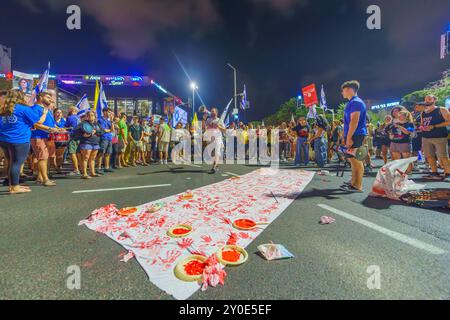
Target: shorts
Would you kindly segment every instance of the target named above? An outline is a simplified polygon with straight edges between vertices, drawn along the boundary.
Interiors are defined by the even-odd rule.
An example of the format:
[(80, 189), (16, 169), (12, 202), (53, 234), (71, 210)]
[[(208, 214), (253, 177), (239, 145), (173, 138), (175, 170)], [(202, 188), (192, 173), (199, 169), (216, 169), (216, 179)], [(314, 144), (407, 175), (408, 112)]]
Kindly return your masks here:
[(372, 152), (374, 149), (374, 144), (373, 141), (374, 143), (373, 139), (374, 141), (373, 137), (371, 137), (367, 136), (366, 139), (366, 143), (369, 151)]
[(423, 138), (422, 141), (423, 149), (426, 157), (433, 158), (445, 158), (449, 156), (448, 149), (448, 139), (449, 138), (446, 137), (442, 138)]
[(353, 138), (353, 147), (352, 145), (351, 149), (357, 148), (360, 148), (364, 143), (366, 136), (362, 135), (354, 135)]
[(56, 150), (54, 142), (48, 141), (48, 139), (31, 139), (31, 144), (34, 156), (38, 161), (41, 160), (47, 160), (51, 157), (55, 157), (55, 154)]
[(68, 143), (69, 142), (54, 142), (56, 149), (63, 149), (67, 147)]
[(407, 142), (408, 143), (398, 143), (392, 142), (390, 145), (390, 152), (393, 153), (411, 153), (411, 143)]
[(131, 144), (131, 152), (142, 152), (143, 150), (143, 143), (140, 141), (136, 142), (132, 141)]
[(78, 140), (70, 140), (68, 144), (68, 153), (72, 155), (73, 154), (79, 153), (79, 147), (80, 141)]
[(151, 143), (149, 143), (143, 142), (143, 152), (151, 152), (152, 148), (152, 147)]
[(79, 148), (81, 149), (79, 150), (93, 150), (93, 151), (101, 149), (100, 148), (100, 146), (98, 145), (84, 144), (80, 144)]
[(422, 150), (422, 139), (421, 137), (417, 137), (412, 139), (412, 151), (414, 152), (418, 152)]
[(123, 138), (119, 137), (119, 153), (125, 153), (127, 148), (127, 146), (124, 141)]
[(159, 152), (168, 152), (169, 148), (169, 142), (164, 142), (160, 141), (158, 145), (158, 148)]
[(112, 154), (113, 148), (112, 141), (106, 140), (101, 140), (100, 143), (100, 147), (99, 152), (102, 154)]
[(390, 143), (390, 140), (386, 138), (380, 138), (379, 141), (379, 145), (381, 146), (385, 146), (389, 147)]

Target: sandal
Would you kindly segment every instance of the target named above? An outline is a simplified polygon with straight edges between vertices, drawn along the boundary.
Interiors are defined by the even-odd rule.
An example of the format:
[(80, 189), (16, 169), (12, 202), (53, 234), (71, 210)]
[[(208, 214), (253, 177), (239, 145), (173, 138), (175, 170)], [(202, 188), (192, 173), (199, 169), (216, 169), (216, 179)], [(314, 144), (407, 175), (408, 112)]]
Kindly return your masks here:
[(31, 192), (31, 189), (28, 189), (23, 187), (19, 187), (19, 189), (15, 191), (11, 190), (9, 192), (10, 195), (22, 194)]
[(89, 176), (81, 176), (81, 179), (91, 179), (91, 177)]
[(56, 186), (56, 183), (54, 181), (50, 180), (47, 181), (42, 184), (42, 185), (46, 187), (51, 187)]

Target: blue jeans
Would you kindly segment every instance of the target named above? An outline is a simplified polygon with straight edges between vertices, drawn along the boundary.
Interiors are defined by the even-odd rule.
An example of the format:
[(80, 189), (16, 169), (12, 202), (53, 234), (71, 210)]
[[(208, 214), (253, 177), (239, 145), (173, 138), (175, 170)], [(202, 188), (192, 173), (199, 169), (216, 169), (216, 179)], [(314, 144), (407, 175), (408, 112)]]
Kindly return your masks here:
[(314, 144), (315, 160), (318, 166), (322, 168), (323, 167), (324, 167), (327, 162), (327, 147), (326, 142), (324, 137), (314, 140)]
[(18, 144), (14, 144), (6, 142), (0, 141), (0, 146), (4, 151), (5, 156), (8, 162), (8, 173), (9, 183), (11, 186), (15, 186), (19, 185), (20, 174), (20, 170), (22, 165), (25, 161), (27, 159), (30, 148), (30, 143)]
[(309, 144), (306, 144), (307, 140), (307, 138), (302, 137), (298, 137), (297, 139), (296, 152), (295, 161), (295, 165), (308, 165), (309, 161)]

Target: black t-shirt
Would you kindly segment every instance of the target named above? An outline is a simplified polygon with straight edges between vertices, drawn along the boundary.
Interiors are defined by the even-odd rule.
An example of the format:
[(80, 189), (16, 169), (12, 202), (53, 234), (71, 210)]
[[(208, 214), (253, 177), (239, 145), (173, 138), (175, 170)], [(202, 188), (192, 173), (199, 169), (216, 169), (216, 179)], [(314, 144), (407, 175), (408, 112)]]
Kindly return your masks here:
[[(423, 112), (425, 113), (422, 113), (423, 126), (435, 126), (442, 123), (446, 122), (444, 117), (441, 112), (440, 108), (436, 108), (436, 109), (429, 113)], [(438, 128), (435, 128), (430, 131), (424, 131), (422, 134), (423, 138), (444, 138), (448, 136), (448, 132), (446, 127), (442, 127)]]
[(400, 126), (412, 133), (414, 132), (414, 124), (409, 122), (405, 123), (402, 123), (404, 124), (399, 123), (395, 126), (396, 125), (390, 125), (389, 129), (390, 139), (393, 143), (407, 143), (411, 142), (411, 134), (406, 134), (400, 130)]
[(310, 130), (310, 126), (308, 124), (305, 126), (303, 126), (299, 124), (300, 125), (295, 126), (292, 130), (296, 132), (298, 137), (307, 138), (308, 138)]
[[(80, 139), (80, 143), (83, 144), (95, 145), (99, 145), (100, 141), (100, 137), (102, 136), (103, 132), (98, 123), (91, 124), (89, 121), (85, 121), (81, 123), (80, 128), (82, 135)], [(89, 135), (91, 136), (84, 136), (84, 134)], [(94, 130), (95, 130), (95, 134), (92, 134)]]

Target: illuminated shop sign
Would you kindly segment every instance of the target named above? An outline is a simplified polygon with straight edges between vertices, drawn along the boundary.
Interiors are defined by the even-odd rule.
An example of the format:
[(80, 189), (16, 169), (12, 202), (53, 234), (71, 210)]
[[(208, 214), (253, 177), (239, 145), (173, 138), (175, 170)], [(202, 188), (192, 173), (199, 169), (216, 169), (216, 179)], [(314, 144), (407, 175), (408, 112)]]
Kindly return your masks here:
[(374, 110), (384, 109), (397, 106), (400, 105), (400, 101), (395, 101), (397, 102), (393, 102), (385, 103), (381, 104), (372, 106), (371, 109)]

